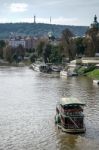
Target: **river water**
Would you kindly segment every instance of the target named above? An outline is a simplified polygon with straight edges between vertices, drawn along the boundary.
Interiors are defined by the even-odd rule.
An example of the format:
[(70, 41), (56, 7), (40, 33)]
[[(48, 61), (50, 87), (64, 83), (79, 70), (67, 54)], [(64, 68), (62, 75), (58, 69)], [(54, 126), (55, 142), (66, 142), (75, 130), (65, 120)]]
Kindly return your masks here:
[[(52, 75), (40, 74), (39, 72), (35, 72), (26, 67), (21, 68), (10, 67), (8, 68), (3, 66), (0, 70), (0, 150), (99, 150), (99, 86), (93, 85), (92, 80), (86, 77), (67, 78), (61, 78), (57, 76), (56, 77)], [(56, 128), (54, 123), (55, 109), (57, 101), (64, 96), (72, 96), (80, 98), (82, 101), (86, 102), (86, 106), (84, 110), (85, 117), (86, 133), (77, 135), (69, 134), (62, 132)]]

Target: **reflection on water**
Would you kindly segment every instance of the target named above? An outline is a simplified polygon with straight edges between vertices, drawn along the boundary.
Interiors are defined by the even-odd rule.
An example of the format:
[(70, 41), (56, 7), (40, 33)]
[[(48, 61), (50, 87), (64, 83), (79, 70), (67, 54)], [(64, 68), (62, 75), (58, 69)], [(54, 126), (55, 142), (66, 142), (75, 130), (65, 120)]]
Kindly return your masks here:
[[(51, 75), (41, 74), (28, 69), (29, 68), (18, 68), (10, 67), (8, 68), (0, 68), (0, 150), (48, 150), (52, 149), (53, 150), (98, 150), (99, 148), (99, 90), (99, 86), (94, 86), (91, 79), (86, 77), (68, 78), (61, 78), (57, 75)], [(84, 110), (85, 115), (86, 133), (79, 135), (74, 135), (65, 133), (58, 130), (54, 123), (54, 119), (56, 103), (62, 96), (72, 96), (80, 98), (82, 101), (86, 102), (86, 106)]]

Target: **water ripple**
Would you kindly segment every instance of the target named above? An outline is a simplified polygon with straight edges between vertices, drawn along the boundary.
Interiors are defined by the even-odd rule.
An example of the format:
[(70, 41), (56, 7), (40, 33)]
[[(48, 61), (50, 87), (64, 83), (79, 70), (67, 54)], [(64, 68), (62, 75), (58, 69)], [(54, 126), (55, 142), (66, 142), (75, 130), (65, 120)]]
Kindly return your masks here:
[[(99, 87), (94, 86), (91, 79), (86, 77), (68, 78), (67, 79), (59, 78), (59, 76), (53, 76), (49, 75), (41, 74), (37, 72), (34, 72), (25, 67), (21, 68), (9, 67), (0, 68), (0, 86), (0, 102), (0, 150), (51, 150), (49, 149), (56, 150), (94, 150), (98, 150), (99, 146), (99, 105), (98, 106), (99, 100)], [(80, 98), (82, 101), (86, 102), (86, 106), (84, 110), (85, 115), (86, 133), (79, 135), (72, 135), (64, 133), (59, 130), (55, 127), (54, 120), (56, 102), (63, 96), (72, 96)]]

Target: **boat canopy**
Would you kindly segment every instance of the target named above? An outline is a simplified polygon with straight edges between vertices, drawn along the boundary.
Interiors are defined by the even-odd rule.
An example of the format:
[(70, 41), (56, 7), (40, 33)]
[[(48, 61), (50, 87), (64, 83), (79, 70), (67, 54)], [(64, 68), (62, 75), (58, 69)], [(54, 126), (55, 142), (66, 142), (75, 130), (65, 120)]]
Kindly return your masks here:
[(84, 106), (85, 104), (86, 103), (82, 103), (79, 99), (72, 97), (63, 97), (65, 98), (61, 98), (60, 103), (63, 107), (64, 106), (68, 105), (66, 106), (71, 105), (79, 105)]

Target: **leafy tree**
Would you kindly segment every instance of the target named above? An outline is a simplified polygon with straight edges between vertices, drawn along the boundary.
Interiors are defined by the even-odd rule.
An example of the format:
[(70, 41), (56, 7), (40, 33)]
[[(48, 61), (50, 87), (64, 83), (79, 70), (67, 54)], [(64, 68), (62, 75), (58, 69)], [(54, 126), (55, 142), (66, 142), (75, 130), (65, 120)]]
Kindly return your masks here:
[(50, 62), (53, 63), (61, 63), (62, 61), (62, 56), (60, 46), (59, 45), (57, 46), (52, 46), (50, 57)]
[(36, 61), (35, 60), (37, 59), (37, 57), (36, 53), (32, 53), (30, 56), (30, 60), (32, 63)]
[(51, 50), (52, 46), (49, 44), (47, 44), (43, 52), (43, 58), (45, 63), (46, 63), (50, 62), (50, 58)]
[(6, 46), (4, 49), (4, 59), (11, 63), (13, 60), (13, 48), (9, 46)]
[(29, 48), (31, 49), (26, 49), (26, 52), (29, 53), (35, 52), (35, 48)]
[(5, 41), (4, 40), (0, 40), (0, 57), (3, 58), (3, 49), (6, 45)]
[(6, 46), (6, 44), (4, 40), (0, 40), (0, 48), (2, 48)]
[(37, 51), (38, 57), (42, 57), (43, 55), (44, 48), (45, 46), (45, 42), (44, 41), (40, 41), (37, 47)]
[(21, 45), (19, 45), (16, 49), (16, 54), (17, 56), (21, 56), (23, 60), (24, 58), (25, 52), (25, 48)]
[(24, 59), (25, 53), (25, 48), (21, 45), (17, 46), (19, 47), (13, 48), (12, 49), (12, 58), (15, 62), (16, 60), (16, 63), (18, 63)]
[(81, 37), (79, 37), (75, 39), (76, 49), (76, 53), (77, 55), (82, 54), (80, 55), (84, 54), (85, 46), (84, 48), (83, 38)]

